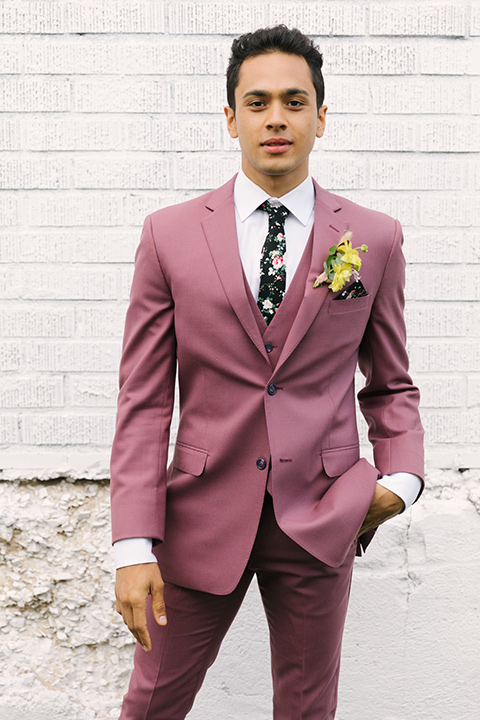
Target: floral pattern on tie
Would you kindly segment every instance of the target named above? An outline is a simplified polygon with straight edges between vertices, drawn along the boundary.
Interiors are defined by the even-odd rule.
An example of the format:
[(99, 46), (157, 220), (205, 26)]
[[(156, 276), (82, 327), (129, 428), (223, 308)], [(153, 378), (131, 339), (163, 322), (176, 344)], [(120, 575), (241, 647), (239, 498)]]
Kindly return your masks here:
[(285, 231), (284, 227), (286, 218), (290, 211), (282, 205), (278, 206), (272, 206), (269, 201), (265, 201), (259, 208), (268, 213), (269, 221), (268, 232), (262, 249), (260, 261), (260, 284), (257, 304), (267, 324), (272, 320), (285, 294), (286, 282), (286, 267), (284, 258), (286, 251)]

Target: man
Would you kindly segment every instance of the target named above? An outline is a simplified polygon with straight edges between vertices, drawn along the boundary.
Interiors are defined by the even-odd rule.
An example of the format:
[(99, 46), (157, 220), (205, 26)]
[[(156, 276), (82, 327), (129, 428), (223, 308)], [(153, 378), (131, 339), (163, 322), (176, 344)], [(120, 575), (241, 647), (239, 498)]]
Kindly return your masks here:
[[(152, 213), (146, 220), (137, 252), (121, 362), (117, 423), (111, 462), (113, 535), (117, 568), (117, 609), (138, 641), (134, 671), (121, 713), (121, 720), (174, 720), (185, 717), (256, 572), (271, 637), (275, 720), (328, 720), (335, 715), (341, 643), (354, 555), (367, 546), (377, 526), (412, 503), (422, 490), (422, 429), (418, 413), (418, 392), (408, 374), (403, 313), (404, 264), (400, 223), (384, 214), (369, 210), (323, 190), (309, 175), (309, 156), (316, 138), (324, 134), (327, 107), (323, 103), (322, 56), (309, 39), (297, 31), (281, 26), (245, 35), (234, 42), (227, 74), (228, 106), (225, 111), (229, 134), (241, 143), (242, 171), (224, 186), (197, 199)], [(354, 373), (358, 363), (367, 380), (358, 397), (374, 448), (375, 467), (359, 457), (354, 398)], [(172, 464), (166, 467), (177, 362), (180, 392), (180, 421)], [(322, 282), (325, 261), (329, 277)]]

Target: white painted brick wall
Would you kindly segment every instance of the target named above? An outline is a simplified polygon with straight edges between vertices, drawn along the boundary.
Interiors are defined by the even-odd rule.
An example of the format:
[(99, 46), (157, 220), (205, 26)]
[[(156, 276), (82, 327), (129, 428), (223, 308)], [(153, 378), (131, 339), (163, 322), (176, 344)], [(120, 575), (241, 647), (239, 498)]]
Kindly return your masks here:
[[(233, 36), (277, 21), (298, 27), (316, 38), (325, 56), (327, 128), (312, 157), (312, 172), (323, 187), (399, 218), (404, 228), (408, 268), (406, 309), (412, 374), (421, 388), (429, 487), (420, 505), (382, 530), (367, 558), (358, 564), (346, 639), (339, 720), (360, 720), (373, 714), (379, 720), (473, 720), (477, 717), (480, 631), (474, 607), (480, 588), (479, 470), (480, 466), (480, 165), (480, 0), (361, 0), (286, 0), (279, 2), (191, 2), (152, 0), (54, 1), (0, 0), (0, 525), (0, 561), (6, 580), (0, 588), (0, 661), (5, 671), (0, 680), (0, 720), (104, 720), (115, 718), (131, 662), (131, 641), (113, 614), (106, 483), (114, 425), (121, 341), (137, 243), (144, 218), (152, 210), (189, 198), (225, 182), (239, 167), (239, 151), (223, 127), (224, 73)], [(194, 720), (270, 718), (266, 628), (255, 592), (251, 592), (190, 717)]]

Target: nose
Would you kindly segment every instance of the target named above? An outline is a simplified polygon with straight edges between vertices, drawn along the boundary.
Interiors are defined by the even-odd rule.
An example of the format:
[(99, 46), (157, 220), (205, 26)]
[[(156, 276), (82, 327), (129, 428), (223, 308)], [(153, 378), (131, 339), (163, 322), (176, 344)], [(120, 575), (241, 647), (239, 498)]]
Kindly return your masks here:
[(287, 127), (287, 123), (284, 110), (282, 103), (278, 102), (279, 103), (272, 103), (270, 107), (269, 112), (266, 118), (266, 126), (268, 129), (279, 128), (285, 129)]

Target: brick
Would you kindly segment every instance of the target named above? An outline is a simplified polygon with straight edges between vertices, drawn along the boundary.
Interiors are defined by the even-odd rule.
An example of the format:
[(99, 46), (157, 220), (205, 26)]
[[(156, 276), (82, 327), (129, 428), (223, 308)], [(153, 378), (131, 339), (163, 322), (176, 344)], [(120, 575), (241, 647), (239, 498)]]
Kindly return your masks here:
[(6, 377), (0, 380), (0, 408), (35, 407), (41, 408), (46, 407), (61, 407), (64, 405), (63, 388), (63, 377), (48, 377), (40, 375), (32, 377)]
[(165, 113), (171, 111), (170, 88), (170, 82), (163, 80), (129, 80), (112, 77), (105, 80), (97, 78), (85, 79), (80, 77), (74, 80), (73, 87), (74, 91), (73, 108), (75, 112), (103, 112), (107, 113), (122, 112), (130, 112), (141, 113), (152, 112)]
[(470, 375), (467, 379), (467, 385), (468, 389), (467, 396), (467, 405), (470, 407), (480, 407), (480, 375)]
[(463, 263), (480, 263), (480, 246), (478, 242), (478, 231), (467, 228), (459, 230), (455, 228), (451, 229), (439, 229), (431, 230), (419, 227), (415, 228), (411, 227), (406, 229), (404, 233), (404, 251), (410, 263), (432, 263), (432, 251), (434, 247), (435, 263), (459, 263), (459, 252)]
[(366, 3), (311, 3), (271, 2), (269, 6), (268, 24), (273, 25), (279, 23), (283, 23), (290, 27), (298, 27), (304, 32), (310, 35), (337, 35), (348, 36), (364, 34), (366, 29)]
[[(0, 75), (14, 75), (23, 73), (25, 70), (24, 58), (25, 52), (25, 39), (21, 36), (11, 36), (3, 35), (0, 45)], [(0, 25), (1, 23), (1, 9), (0, 11)]]
[(0, 444), (14, 443), (12, 444), (19, 443), (18, 420), (17, 416), (11, 415), (0, 415)]
[(94, 268), (84, 269), (80, 267), (73, 268), (59, 267), (52, 268), (43, 266), (40, 273), (36, 267), (18, 270), (23, 280), (23, 288), (21, 294), (22, 298), (39, 300), (44, 299), (85, 299), (98, 300), (115, 299), (117, 295), (117, 273), (116, 269)]
[(128, 268), (122, 268), (121, 272), (120, 291), (120, 298), (123, 300), (129, 300), (130, 295), (130, 291), (132, 283), (134, 267), (132, 266)]
[(442, 78), (431, 78), (419, 80), (415, 78), (378, 79), (370, 84), (372, 103), (371, 109), (373, 113), (384, 114), (398, 113), (403, 116), (406, 108), (414, 108), (415, 114), (453, 114), (457, 115), (460, 107), (464, 113), (469, 112), (470, 107), (475, 105), (470, 100), (471, 93), (469, 80), (462, 78), (447, 82)]
[[(223, 132), (226, 124), (223, 117), (209, 118), (190, 116), (186, 118), (171, 116), (167, 118), (151, 118), (127, 120), (121, 125), (122, 139), (122, 145), (126, 150), (151, 151), (218, 151), (223, 149)], [(220, 112), (220, 105), (217, 110)]]
[(238, 171), (239, 165), (239, 154), (233, 153), (228, 156), (217, 156), (213, 163), (211, 155), (205, 154), (181, 154), (176, 157), (174, 162), (172, 175), (173, 179), (174, 187), (180, 189), (198, 189), (209, 190), (215, 188), (224, 183), (234, 175)]
[(478, 428), (480, 425), (480, 413), (476, 408), (461, 411), (453, 409), (442, 412), (435, 410), (425, 410), (422, 414), (422, 420), (425, 430), (425, 436), (428, 443), (441, 443), (454, 444), (473, 443), (478, 444)]
[(227, 104), (226, 93), (226, 84), (224, 78), (206, 78), (193, 76), (188, 78), (179, 78), (173, 85), (173, 106), (174, 112), (183, 113), (213, 113), (216, 115), (220, 112), (221, 108)]
[(24, 277), (20, 271), (14, 268), (7, 267), (0, 269), (0, 298), (5, 299), (15, 299), (20, 295), (24, 287)]
[(70, 400), (70, 404), (74, 407), (116, 407), (118, 392), (118, 373), (110, 377), (98, 376), (89, 374), (88, 377), (71, 376), (68, 380), (68, 395)]
[(416, 45), (412, 43), (395, 44), (375, 41), (369, 42), (348, 41), (339, 43), (338, 41), (326, 41), (324, 45), (324, 71), (326, 76), (339, 75), (406, 75), (418, 72), (418, 50)]
[(164, 4), (160, 2), (116, 2), (110, 0), (106, 2), (99, 3), (93, 2), (68, 2), (66, 8), (66, 14), (67, 32), (74, 33), (161, 33), (165, 32), (164, 15)]
[(446, 300), (467, 301), (480, 300), (480, 275), (476, 266), (466, 267), (462, 264), (454, 266), (443, 265), (428, 267), (423, 267), (416, 265), (409, 268), (408, 283), (408, 298), (418, 300)]
[(366, 158), (362, 157), (349, 157), (348, 160), (340, 155), (336, 154), (332, 154), (327, 158), (326, 154), (322, 151), (312, 152), (310, 163), (311, 172), (321, 185), (335, 191), (342, 189), (354, 189), (367, 187), (367, 183), (368, 171)]
[(424, 376), (418, 372), (414, 380), (420, 389), (421, 402), (420, 402), (421, 408), (462, 408), (466, 405), (467, 391), (467, 382), (465, 377), (456, 375), (447, 375), (444, 373), (435, 375)]
[(471, 304), (466, 308), (465, 313), (465, 325), (467, 329), (466, 333), (470, 337), (480, 337), (480, 304)]
[(125, 37), (120, 44), (93, 37), (72, 37), (53, 40), (46, 44), (42, 38), (34, 38), (27, 48), (15, 50), (14, 45), (10, 53), (12, 62), (24, 62), (25, 71), (34, 74), (117, 75), (136, 76), (129, 81), (131, 85), (141, 83), (137, 76), (162, 75), (224, 75), (230, 51), (230, 42), (219, 39), (215, 42), (199, 40), (194, 43), (180, 37), (172, 38), (154, 36), (150, 38), (134, 39)]
[(399, 124), (398, 119), (369, 118), (366, 122), (364, 117), (353, 118), (336, 116), (329, 118), (327, 113), (327, 122), (325, 134), (319, 144), (323, 150), (372, 151), (403, 151), (416, 149), (416, 123), (413, 119)]
[(475, 372), (480, 371), (480, 345), (477, 340), (472, 340), (468, 337), (461, 340), (450, 339), (445, 341), (439, 340), (410, 339), (408, 343), (413, 375), (417, 372)]
[(76, 308), (76, 332), (78, 337), (101, 337), (99, 338), (113, 337), (122, 338), (127, 305), (123, 303), (121, 306), (109, 307), (102, 303), (100, 306), (97, 305), (89, 307), (81, 306)]
[(416, 201), (416, 197), (405, 193), (398, 193), (374, 191), (356, 191), (342, 190), (341, 195), (346, 198), (358, 204), (389, 215), (398, 219), (405, 226), (413, 225), (417, 222)]
[(257, 3), (193, 2), (177, 2), (166, 5), (169, 32), (173, 34), (217, 34), (226, 35), (230, 34), (239, 35), (252, 29), (265, 26), (265, 15), (263, 6)]
[(370, 35), (430, 36), (464, 36), (466, 32), (466, 16), (465, 9), (461, 4), (449, 2), (415, 3), (371, 3), (370, 8)]
[(372, 158), (370, 162), (370, 185), (373, 189), (384, 190), (404, 190), (408, 189), (429, 190), (462, 190), (465, 186), (465, 158), (460, 158), (422, 157), (418, 159), (412, 156), (402, 156), (401, 158), (389, 157)]
[(478, 224), (480, 209), (480, 198), (477, 196), (459, 195), (453, 196), (440, 195), (438, 196), (428, 196), (422, 197), (420, 211), (420, 221), (422, 225), (429, 226), (451, 226), (455, 227), (462, 226), (466, 227)]
[(72, 337), (74, 329), (74, 313), (73, 308), (68, 309), (56, 308), (39, 308), (30, 306), (26, 308), (13, 307), (9, 308), (4, 307), (0, 312), (0, 337)]
[(121, 197), (117, 196), (86, 192), (84, 193), (70, 193), (66, 195), (56, 194), (54, 198), (51, 193), (31, 195), (25, 203), (26, 220), (30, 225), (39, 226), (114, 226), (123, 224), (123, 202)]
[(51, 157), (42, 155), (26, 157), (11, 153), (4, 153), (0, 158), (0, 189), (40, 189), (45, 188), (56, 189), (68, 187), (70, 182), (70, 159)]
[(420, 73), (431, 75), (474, 75), (479, 74), (480, 70), (479, 47), (475, 53), (475, 42), (471, 41), (463, 43), (457, 40), (427, 43), (421, 47), (420, 54)]
[(70, 80), (58, 78), (29, 78), (0, 78), (0, 112), (43, 112), (66, 111), (70, 110)]
[(92, 36), (69, 36), (68, 38), (54, 39), (45, 44), (44, 37), (31, 38), (27, 46), (11, 43), (3, 52), (12, 72), (16, 68), (30, 74), (121, 75), (182, 75), (191, 74), (195, 75), (224, 74), (229, 54), (229, 44), (221, 41), (214, 43), (203, 41), (192, 43), (178, 37), (174, 39), (156, 36), (150, 38), (134, 39), (124, 36), (121, 43), (115, 43)]
[(45, 33), (52, 34), (65, 32), (64, 11), (64, 3), (58, 2), (21, 2), (15, 1), (3, 1), (0, 6), (0, 33), (15, 33), (19, 34), (32, 33)]
[(480, 36), (480, 5), (477, 3), (472, 3), (471, 8), (470, 36), (475, 37)]
[[(430, 302), (409, 300), (406, 305), (405, 315), (408, 333), (408, 337), (463, 337), (467, 333), (466, 318), (467, 304), (456, 302), (457, 298), (455, 295), (455, 302)], [(413, 268), (409, 267), (407, 271), (407, 290), (410, 297), (412, 281), (416, 286), (418, 278), (412, 275)]]
[(21, 343), (12, 341), (4, 341), (0, 343), (0, 366), (3, 372), (12, 371), (16, 371), (20, 368), (21, 356)]
[(118, 150), (121, 146), (121, 132), (122, 124), (116, 119), (107, 119), (92, 117), (87, 115), (80, 118), (62, 117), (43, 117), (39, 115), (22, 119), (21, 128), (24, 149), (37, 151), (92, 150)]
[(476, 152), (480, 144), (480, 119), (459, 117), (454, 120), (444, 119), (426, 119), (419, 125), (418, 129), (419, 145), (418, 150), (425, 152)]
[(17, 150), (21, 149), (21, 139), (20, 124), (19, 120), (10, 118), (0, 118), (0, 150)]
[(136, 154), (130, 159), (123, 159), (116, 156), (102, 156), (102, 158), (83, 156), (79, 159), (74, 161), (74, 188), (102, 188), (106, 189), (119, 188), (145, 188), (149, 189), (158, 188), (169, 188), (171, 174), (169, 156), (152, 157), (143, 157)]
[[(325, 103), (328, 108), (328, 113), (368, 113), (370, 100), (369, 81), (360, 77), (354, 78), (344, 78), (340, 76), (333, 78), (325, 77)], [(330, 119), (327, 114), (327, 130)]]
[[(139, 194), (133, 193), (129, 193), (125, 203), (126, 223), (129, 225), (134, 225), (140, 228), (143, 224), (145, 217), (152, 212), (163, 207), (174, 205), (200, 195), (203, 191), (200, 189), (195, 192), (171, 192), (158, 194), (146, 193)], [(134, 252), (133, 250), (131, 257), (133, 257)]]
[(63, 342), (49, 342), (33, 341), (26, 343), (24, 351), (27, 365), (26, 369), (30, 372), (42, 371), (53, 372), (73, 371), (78, 372), (117, 372), (121, 353), (121, 342), (89, 341), (84, 339), (81, 343)]
[(0, 263), (31, 263), (80, 262), (84, 263), (109, 262), (118, 263), (131, 262), (134, 251), (138, 243), (138, 233), (137, 229), (125, 230), (103, 228), (100, 236), (97, 230), (76, 229), (68, 231), (58, 229), (21, 231), (0, 231)]
[(59, 414), (52, 415), (46, 414), (26, 414), (21, 415), (21, 435), (23, 443), (34, 445), (83, 445), (87, 444), (100, 445), (110, 445), (113, 439), (114, 431), (114, 421), (113, 412), (109, 415), (99, 414), (77, 414), (73, 415)]

